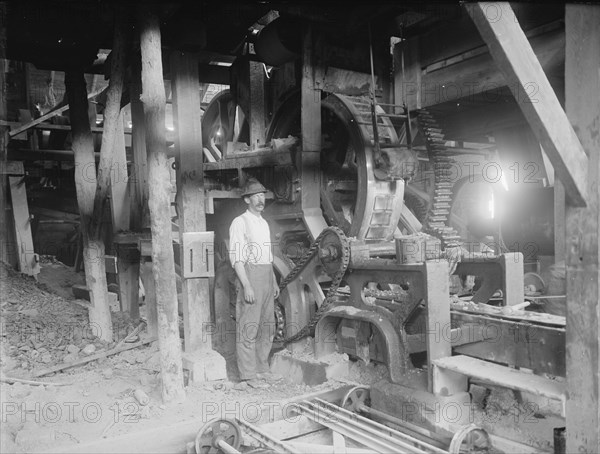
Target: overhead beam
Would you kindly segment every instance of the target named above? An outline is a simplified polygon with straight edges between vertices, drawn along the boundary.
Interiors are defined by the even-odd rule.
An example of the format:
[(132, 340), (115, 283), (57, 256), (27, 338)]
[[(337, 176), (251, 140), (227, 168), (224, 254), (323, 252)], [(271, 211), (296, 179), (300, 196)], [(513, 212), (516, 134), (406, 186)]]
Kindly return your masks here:
[[(506, 82), (533, 131), (547, 153), (555, 169), (557, 175), (565, 187), (566, 195), (572, 206), (586, 206), (588, 160), (582, 146), (556, 96), (531, 46), (519, 24), (508, 2), (484, 3), (466, 3), (465, 7), (487, 45), (494, 60), (500, 70), (504, 75)], [(486, 12), (495, 11), (494, 17), (487, 17)]]
[[(423, 69), (420, 74), (418, 81), (407, 77), (406, 83), (406, 93), (410, 109), (423, 108), (441, 103), (463, 99), (472, 100), (477, 94), (484, 93), (482, 101), (495, 107), (503, 94), (502, 87), (507, 86), (507, 81), (503, 74), (498, 70), (490, 53), (485, 49), (478, 48), (454, 57), (439, 61)], [(563, 85), (564, 47), (564, 30), (555, 28), (547, 32), (531, 38), (530, 44), (537, 58), (555, 90), (561, 90)], [(519, 96), (526, 94), (520, 91)], [(560, 76), (555, 75), (560, 71)], [(410, 74), (407, 69), (406, 74)]]

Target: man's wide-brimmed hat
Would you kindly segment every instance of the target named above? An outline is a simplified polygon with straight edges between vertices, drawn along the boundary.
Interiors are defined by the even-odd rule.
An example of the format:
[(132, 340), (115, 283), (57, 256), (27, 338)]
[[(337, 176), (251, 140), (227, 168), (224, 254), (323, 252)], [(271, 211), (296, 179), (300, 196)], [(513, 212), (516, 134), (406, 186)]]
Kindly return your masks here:
[(263, 193), (267, 192), (266, 188), (256, 179), (249, 179), (246, 183), (243, 189), (241, 196), (242, 197), (250, 196), (259, 193)]

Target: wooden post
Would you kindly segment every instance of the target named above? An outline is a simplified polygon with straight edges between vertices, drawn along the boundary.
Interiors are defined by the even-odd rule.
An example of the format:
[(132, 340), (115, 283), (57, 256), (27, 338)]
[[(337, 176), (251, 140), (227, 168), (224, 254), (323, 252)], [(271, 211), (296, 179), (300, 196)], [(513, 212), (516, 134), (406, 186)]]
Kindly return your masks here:
[[(6, 94), (7, 90), (6, 81), (6, 75), (8, 68), (8, 62), (5, 58), (6, 42), (6, 3), (0, 3), (0, 120), (7, 120), (7, 107)], [(7, 178), (4, 172), (0, 172), (0, 260), (5, 263), (11, 263), (10, 253), (9, 228), (7, 221)], [(8, 132), (9, 128), (0, 124), (0, 162), (6, 162), (7, 158)]]
[[(422, 107), (421, 99), (422, 87), (422, 82), (421, 77), (422, 73), (419, 55), (419, 39), (416, 37), (404, 42), (400, 42), (394, 46), (394, 59), (395, 63), (394, 86), (394, 103), (400, 105), (405, 104), (410, 111), (416, 110)], [(402, 58), (404, 58), (404, 72), (402, 69)], [(401, 114), (401, 110), (396, 110), (395, 114)]]
[(94, 238), (100, 238), (102, 234), (102, 225), (100, 221), (103, 215), (111, 184), (111, 175), (115, 152), (115, 139), (119, 132), (119, 122), (123, 120), (120, 115), (126, 55), (125, 48), (126, 44), (124, 15), (121, 11), (116, 15), (111, 64), (111, 75), (107, 92), (106, 105), (104, 111), (104, 121), (96, 190), (95, 194), (93, 215), (91, 220), (94, 225), (89, 228)]
[(566, 257), (566, 200), (564, 187), (559, 179), (555, 179), (554, 186), (554, 263), (558, 263), (564, 261)]
[[(143, 105), (140, 99), (142, 90), (141, 83), (141, 72), (140, 61), (134, 61), (132, 65), (132, 81), (129, 88), (130, 92), (132, 125), (132, 160), (130, 180), (131, 206), (131, 230), (138, 232), (150, 228), (148, 201), (148, 172), (146, 142), (145, 136), (146, 132)], [(146, 257), (141, 257), (142, 262), (139, 266), (139, 275), (144, 286), (147, 323), (147, 332), (152, 336), (158, 336), (155, 286), (152, 274), (152, 262)]]
[(112, 324), (107, 293), (107, 284), (104, 261), (105, 249), (104, 243), (101, 238), (97, 238), (90, 235), (89, 229), (93, 211), (94, 197), (96, 186), (96, 170), (92, 135), (89, 121), (86, 85), (83, 72), (68, 71), (65, 76), (65, 83), (70, 109), (72, 140), (72, 148), (74, 153), (75, 167), (74, 174), (77, 198), (80, 216), (80, 227), (83, 240), (83, 260), (85, 268), (86, 284), (90, 294), (91, 306), (89, 310), (89, 319), (92, 330), (103, 340), (112, 342)]
[[(177, 138), (176, 145), (179, 151), (179, 161), (177, 175), (180, 244), (183, 244), (183, 235), (188, 232), (206, 231), (204, 184), (202, 160), (202, 143), (200, 98), (197, 55), (174, 52), (171, 57), (171, 69), (174, 119), (176, 127)], [(212, 349), (210, 330), (207, 331), (207, 337), (203, 337), (203, 332), (211, 321), (210, 308), (209, 279), (205, 278), (182, 279), (185, 351), (189, 352), (199, 349)]]
[(131, 228), (135, 231), (140, 231), (146, 228), (150, 228), (148, 200), (148, 174), (147, 155), (145, 133), (146, 135), (143, 105), (140, 100), (142, 90), (141, 85), (141, 70), (139, 61), (132, 63), (132, 82), (130, 85), (130, 91), (132, 126), (132, 170), (130, 178), (131, 186)]
[[(129, 188), (129, 183), (123, 125), (123, 117), (121, 113), (117, 120), (113, 152), (113, 160), (110, 173), (110, 200), (113, 234), (130, 230), (130, 214), (131, 206)], [(117, 260), (117, 276), (119, 287), (120, 310), (129, 312), (133, 320), (139, 318), (139, 268), (140, 258), (138, 248), (130, 245), (114, 243)]]
[(161, 360), (162, 396), (164, 401), (176, 401), (184, 398), (184, 392), (181, 345), (179, 333), (175, 267), (171, 233), (170, 204), (171, 184), (166, 152), (165, 121), (166, 102), (161, 55), (161, 36), (158, 18), (148, 5), (138, 10), (139, 16), (140, 41), (142, 64), (142, 100), (144, 107), (146, 130), (146, 143), (148, 151), (149, 186), (149, 205), (151, 222), (153, 271), (156, 290), (158, 329), (158, 340)]
[(566, 245), (567, 281), (567, 321), (566, 344), (567, 388), (566, 417), (566, 453), (600, 453), (600, 334), (599, 274), (600, 196), (599, 182), (600, 176), (600, 136), (597, 131), (600, 120), (600, 35), (600, 7), (592, 5), (567, 4), (565, 19), (566, 47), (565, 76), (565, 106), (568, 117), (589, 159), (587, 184), (588, 198), (588, 208), (567, 207)]
[(310, 25), (304, 33), (301, 90), (301, 117), (302, 139), (302, 150), (300, 154), (301, 164), (301, 198), (304, 220), (310, 233), (314, 237), (318, 236), (323, 229), (327, 227), (320, 206), (320, 195), (321, 183), (320, 179), (321, 127), (321, 93), (322, 89), (321, 82), (323, 78), (321, 63), (315, 54), (316, 46), (313, 32)]

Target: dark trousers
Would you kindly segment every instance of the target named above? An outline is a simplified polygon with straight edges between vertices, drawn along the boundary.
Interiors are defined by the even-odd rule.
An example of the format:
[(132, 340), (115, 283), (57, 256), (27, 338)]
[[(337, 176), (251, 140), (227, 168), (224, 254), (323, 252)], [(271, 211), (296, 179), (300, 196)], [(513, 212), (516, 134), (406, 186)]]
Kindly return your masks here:
[(236, 348), (238, 369), (242, 380), (254, 379), (257, 373), (269, 372), (268, 358), (275, 332), (274, 305), (274, 284), (272, 265), (260, 265), (246, 264), (245, 268), (249, 281), (252, 286), (256, 300), (254, 304), (248, 304), (244, 299), (244, 292), (240, 281), (236, 278), (236, 322), (237, 326), (236, 335)]

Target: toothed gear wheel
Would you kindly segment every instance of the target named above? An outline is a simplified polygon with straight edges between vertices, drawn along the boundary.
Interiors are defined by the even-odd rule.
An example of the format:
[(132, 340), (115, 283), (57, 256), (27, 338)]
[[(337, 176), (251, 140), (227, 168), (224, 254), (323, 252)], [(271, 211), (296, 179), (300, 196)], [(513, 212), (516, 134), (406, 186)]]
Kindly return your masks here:
[(458, 233), (449, 223), (450, 210), (452, 203), (454, 183), (451, 178), (450, 169), (457, 163), (447, 152), (443, 131), (432, 114), (426, 110), (420, 110), (418, 117), (418, 123), (424, 137), (430, 161), (434, 168), (434, 195), (424, 223), (424, 230), (441, 240), (443, 249), (450, 248), (459, 248), (462, 244)]

